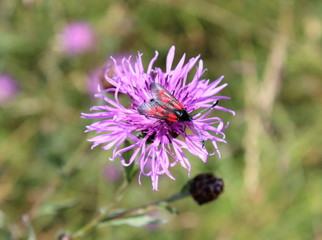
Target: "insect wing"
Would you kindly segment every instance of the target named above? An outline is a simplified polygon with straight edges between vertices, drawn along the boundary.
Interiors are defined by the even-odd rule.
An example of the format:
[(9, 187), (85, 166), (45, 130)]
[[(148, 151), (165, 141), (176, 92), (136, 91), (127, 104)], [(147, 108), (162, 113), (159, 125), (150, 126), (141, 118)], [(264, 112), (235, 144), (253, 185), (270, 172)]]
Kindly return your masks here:
[(146, 102), (139, 105), (138, 109), (137, 109), (139, 113), (146, 116), (146, 117), (150, 117), (160, 119), (176, 122), (178, 121), (178, 116), (174, 114), (172, 110), (163, 106), (162, 106), (155, 101), (153, 100), (149, 101), (151, 102)]
[(184, 110), (184, 106), (167, 90), (164, 87), (157, 83), (154, 82), (150, 84), (150, 91), (153, 99), (154, 99), (161, 105), (166, 107), (166, 108), (178, 110)]

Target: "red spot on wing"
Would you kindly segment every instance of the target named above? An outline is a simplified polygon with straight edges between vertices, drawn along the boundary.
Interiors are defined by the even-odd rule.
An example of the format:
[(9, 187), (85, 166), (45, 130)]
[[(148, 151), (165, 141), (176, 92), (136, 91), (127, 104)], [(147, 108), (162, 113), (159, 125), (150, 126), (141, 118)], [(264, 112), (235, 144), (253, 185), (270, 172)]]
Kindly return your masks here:
[(158, 83), (154, 82), (150, 84), (150, 91), (152, 98), (149, 102), (142, 103), (138, 108), (139, 113), (148, 117), (155, 118), (175, 122), (191, 121), (191, 117), (189, 115), (186, 111), (184, 105), (180, 102), (166, 89)]
[(148, 110), (148, 114), (153, 115), (155, 114), (155, 111), (154, 110), (150, 110), (149, 112)]
[(178, 100), (177, 104), (174, 105), (175, 108), (179, 110), (183, 110), (184, 108), (184, 107)]
[(164, 111), (165, 110), (161, 107), (158, 107), (157, 110), (158, 113), (163, 113)]
[(178, 122), (178, 119), (174, 119), (170, 118), (166, 120), (173, 122)]
[(178, 117), (174, 114), (172, 113), (168, 115), (169, 118), (178, 119)]
[(155, 99), (159, 104), (164, 106), (165, 107), (170, 109), (183, 110), (185, 109), (182, 103), (179, 102), (169, 91), (159, 84), (154, 82), (150, 84), (150, 91), (153, 99)]
[(166, 120), (174, 122), (177, 122), (179, 118), (178, 117), (172, 110), (161, 105), (155, 101), (149, 101), (151, 102), (146, 102), (141, 104), (138, 108), (138, 112), (141, 114), (147, 116), (145, 117), (149, 117)]

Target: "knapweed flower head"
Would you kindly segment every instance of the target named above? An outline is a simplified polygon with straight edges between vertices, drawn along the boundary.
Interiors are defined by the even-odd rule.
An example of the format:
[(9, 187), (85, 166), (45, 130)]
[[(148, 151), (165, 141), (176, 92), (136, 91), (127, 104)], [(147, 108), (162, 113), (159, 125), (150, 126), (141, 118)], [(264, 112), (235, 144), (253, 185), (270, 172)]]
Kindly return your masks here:
[(60, 43), (63, 51), (69, 56), (73, 56), (87, 52), (93, 49), (95, 44), (95, 36), (94, 31), (90, 24), (86, 22), (78, 21), (80, 22), (73, 22), (65, 26), (61, 33), (60, 39)]
[[(217, 146), (217, 142), (226, 142), (223, 131), (229, 126), (218, 117), (212, 117), (208, 115), (214, 110), (228, 111), (234, 115), (233, 111), (220, 106), (222, 99), (229, 99), (229, 97), (218, 95), (221, 90), (226, 87), (226, 83), (220, 85), (223, 76), (214, 81), (202, 78), (204, 71), (203, 62), (199, 56), (189, 59), (185, 64), (185, 54), (180, 60), (177, 66), (172, 66), (176, 47), (172, 46), (167, 56), (165, 71), (158, 67), (154, 66), (158, 56), (158, 51), (145, 69), (142, 62), (142, 56), (140, 52), (134, 62), (130, 56), (118, 62), (113, 58), (115, 75), (111, 78), (108, 67), (105, 76), (107, 81), (115, 87), (100, 91), (95, 97), (102, 99), (104, 104), (100, 106), (93, 106), (90, 110), (95, 113), (83, 113), (82, 117), (97, 120), (88, 126), (86, 131), (94, 131), (98, 135), (88, 140), (93, 142), (92, 148), (101, 145), (104, 150), (113, 150), (110, 158), (111, 162), (118, 158), (122, 165), (126, 167), (134, 163), (138, 164), (140, 169), (139, 181), (141, 185), (141, 176), (143, 175), (151, 178), (153, 190), (158, 190), (158, 184), (159, 176), (164, 174), (174, 180), (173, 176), (170, 172), (170, 168), (179, 164), (190, 173), (191, 167), (187, 153), (197, 156), (205, 163), (209, 156), (216, 154), (220, 157), (220, 153)], [(158, 106), (153, 97), (150, 89), (152, 85), (166, 89), (184, 108), (191, 118), (184, 121), (167, 120), (166, 116), (162, 119), (151, 116), (141, 114), (138, 110), (139, 105), (150, 102), (152, 106)], [(130, 106), (126, 107), (122, 105), (119, 98), (123, 94), (130, 98)], [(213, 106), (216, 101), (220, 103), (201, 114), (191, 115), (194, 110), (207, 108)], [(211, 142), (214, 150), (213, 152), (208, 152), (201, 140)], [(123, 154), (129, 151), (133, 151), (130, 159), (125, 159)], [(167, 107), (160, 105), (160, 112)], [(125, 141), (131, 143), (125, 145)], [(191, 74), (193, 67), (195, 71)]]

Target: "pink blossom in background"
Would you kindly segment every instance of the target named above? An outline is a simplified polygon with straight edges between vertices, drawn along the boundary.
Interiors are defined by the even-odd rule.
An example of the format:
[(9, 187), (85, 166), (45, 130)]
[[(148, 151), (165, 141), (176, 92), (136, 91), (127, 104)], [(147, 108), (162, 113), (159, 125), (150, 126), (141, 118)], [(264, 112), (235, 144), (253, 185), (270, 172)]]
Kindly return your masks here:
[(115, 182), (121, 179), (122, 175), (121, 169), (113, 165), (109, 165), (105, 167), (104, 167), (103, 171), (103, 175), (106, 180), (110, 182)]
[(13, 99), (18, 93), (18, 85), (16, 81), (9, 75), (7, 74), (1, 74), (0, 72), (0, 105), (6, 104), (7, 103)]
[(104, 81), (104, 69), (100, 68), (99, 68), (92, 71), (88, 74), (87, 88), (88, 94), (92, 97), (94, 97), (95, 93), (97, 93), (97, 90), (99, 86), (101, 87), (102, 80), (102, 76)]
[[(105, 63), (105, 64), (89, 73), (87, 85), (89, 95), (92, 97), (95, 97), (95, 94), (99, 92), (98, 89), (104, 90), (105, 89), (111, 88), (115, 87), (105, 78), (105, 73), (111, 78), (118, 74), (115, 72), (115, 65), (114, 67), (115, 62), (110, 59)], [(114, 57), (115, 58), (117, 62), (122, 62), (123, 58), (127, 58), (130, 56), (127, 54), (120, 54)], [(106, 69), (110, 69), (107, 71), (106, 73)]]
[(74, 22), (64, 27), (61, 34), (60, 39), (63, 50), (67, 55), (72, 56), (84, 53), (89, 51), (93, 49), (95, 44), (95, 36), (94, 31), (91, 25), (85, 22)]

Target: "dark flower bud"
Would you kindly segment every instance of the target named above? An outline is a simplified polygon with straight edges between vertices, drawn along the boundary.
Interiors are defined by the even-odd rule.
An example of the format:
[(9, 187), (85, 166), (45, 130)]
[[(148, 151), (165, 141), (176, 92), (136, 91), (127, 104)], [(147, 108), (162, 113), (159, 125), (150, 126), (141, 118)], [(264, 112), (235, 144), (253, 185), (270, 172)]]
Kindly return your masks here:
[(204, 174), (200, 174), (191, 180), (189, 187), (189, 191), (192, 196), (196, 202), (200, 205), (210, 202), (218, 198), (221, 193), (223, 192), (224, 188), (224, 183), (222, 179), (218, 178), (211, 173), (206, 173)]

